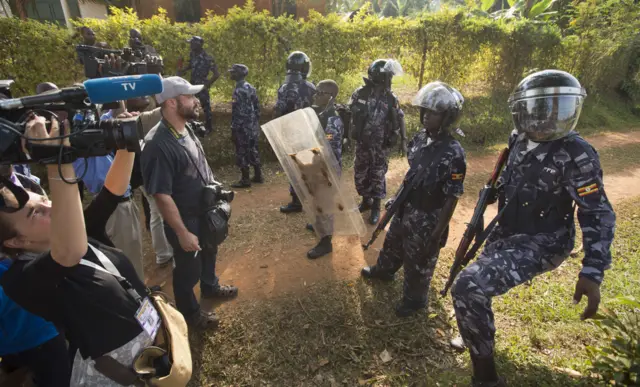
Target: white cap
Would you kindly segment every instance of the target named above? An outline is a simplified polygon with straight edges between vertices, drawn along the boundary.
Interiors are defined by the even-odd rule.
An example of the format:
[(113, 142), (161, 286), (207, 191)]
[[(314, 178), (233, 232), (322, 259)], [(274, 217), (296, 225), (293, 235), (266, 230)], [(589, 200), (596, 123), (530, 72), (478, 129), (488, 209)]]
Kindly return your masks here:
[(156, 94), (156, 99), (158, 104), (161, 104), (168, 99), (175, 98), (181, 95), (193, 95), (199, 93), (203, 89), (204, 85), (193, 85), (184, 79), (180, 77), (176, 76), (171, 76), (162, 80), (163, 90), (160, 94)]

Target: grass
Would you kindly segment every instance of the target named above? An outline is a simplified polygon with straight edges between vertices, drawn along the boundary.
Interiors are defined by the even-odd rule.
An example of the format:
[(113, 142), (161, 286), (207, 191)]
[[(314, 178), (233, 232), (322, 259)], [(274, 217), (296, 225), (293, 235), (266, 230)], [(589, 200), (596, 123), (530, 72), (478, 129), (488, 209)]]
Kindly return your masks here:
[[(439, 298), (434, 291), (441, 289), (452, 260), (452, 249), (446, 248), (443, 252), (433, 281), (429, 311), (407, 320), (397, 319), (393, 314), (393, 306), (403, 293), (401, 277), (389, 284), (362, 281), (333, 281), (307, 287), (304, 291), (273, 299), (242, 303), (222, 311), (222, 327), (214, 334), (192, 336), (195, 365), (192, 386), (388, 386), (467, 385), (470, 381), (468, 355), (451, 352), (447, 342), (456, 332), (450, 299)], [(568, 259), (559, 269), (539, 277), (530, 285), (523, 285), (494, 300), (494, 310), (496, 314), (498, 369), (510, 385), (537, 386), (580, 386), (597, 384), (590, 376), (586, 346), (603, 344), (594, 324), (578, 320), (584, 304), (573, 306), (571, 300), (580, 265), (580, 257)], [(636, 227), (640, 214), (640, 196), (617, 206), (618, 226), (613, 249), (614, 266), (607, 274), (602, 289), (603, 304), (619, 294), (640, 297), (640, 230)]]

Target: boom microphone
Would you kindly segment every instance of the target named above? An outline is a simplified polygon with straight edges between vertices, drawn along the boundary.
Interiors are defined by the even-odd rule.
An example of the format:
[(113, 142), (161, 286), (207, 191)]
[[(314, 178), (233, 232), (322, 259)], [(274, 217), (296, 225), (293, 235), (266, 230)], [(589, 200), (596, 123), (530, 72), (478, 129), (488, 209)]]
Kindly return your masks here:
[(159, 75), (155, 74), (146, 74), (144, 75), (139, 75), (94, 79), (85, 81), (83, 86), (64, 88), (54, 92), (26, 97), (9, 99), (0, 101), (0, 110), (8, 110), (33, 107), (62, 102), (82, 102), (88, 97), (89, 103), (96, 104), (101, 104), (146, 96), (161, 93), (163, 89), (162, 81)]

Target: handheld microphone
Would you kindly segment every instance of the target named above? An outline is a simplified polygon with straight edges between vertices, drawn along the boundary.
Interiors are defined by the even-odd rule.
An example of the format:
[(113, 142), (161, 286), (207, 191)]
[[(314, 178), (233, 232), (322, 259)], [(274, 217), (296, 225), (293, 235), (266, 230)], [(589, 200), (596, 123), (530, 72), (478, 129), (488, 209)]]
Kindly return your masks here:
[(32, 107), (61, 102), (82, 102), (88, 97), (90, 103), (99, 104), (141, 97), (161, 93), (163, 89), (162, 80), (158, 74), (146, 74), (142, 75), (123, 76), (86, 80), (82, 86), (64, 88), (55, 92), (26, 97), (9, 99), (0, 101), (0, 110), (9, 110)]
[(152, 95), (161, 93), (163, 89), (162, 80), (160, 76), (156, 74), (146, 74), (142, 75), (135, 75), (93, 79), (85, 81), (84, 85), (91, 103), (96, 104), (101, 104)]

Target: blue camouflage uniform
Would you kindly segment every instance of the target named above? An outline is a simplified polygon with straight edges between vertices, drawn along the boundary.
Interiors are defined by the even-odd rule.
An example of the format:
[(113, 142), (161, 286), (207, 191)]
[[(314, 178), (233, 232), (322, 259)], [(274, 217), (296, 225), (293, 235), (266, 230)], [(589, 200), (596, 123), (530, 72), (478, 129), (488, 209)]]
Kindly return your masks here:
[[(217, 70), (217, 66), (213, 57), (203, 50), (198, 54), (191, 52), (189, 66), (186, 68), (191, 70), (191, 78), (190, 82), (195, 85), (205, 84), (210, 71)], [(211, 102), (208, 88), (203, 88), (196, 96), (200, 102), (205, 115), (205, 127), (209, 130), (213, 130), (213, 117), (211, 109)]]
[(236, 165), (242, 169), (250, 166), (259, 167), (260, 161), (258, 147), (260, 110), (258, 98), (255, 88), (245, 80), (237, 81), (232, 97), (232, 118), (231, 127), (232, 135), (236, 148)]
[(278, 90), (277, 100), (274, 108), (277, 117), (288, 114), (299, 109), (301, 109), (312, 106), (313, 97), (316, 92), (315, 86), (310, 82), (304, 79), (299, 79), (288, 76), (285, 81)]
[[(279, 117), (293, 112), (297, 110), (312, 106), (313, 98), (316, 92), (316, 88), (313, 83), (310, 82), (300, 76), (288, 76), (285, 78), (285, 82), (279, 89), (277, 95), (277, 100), (274, 108), (275, 112), (275, 117)], [(290, 184), (289, 189), (290, 194), (295, 197), (295, 192)]]
[[(465, 153), (460, 143), (447, 133), (442, 134), (434, 139), (430, 138), (425, 129), (421, 129), (408, 144), (408, 159), (410, 168), (405, 177), (405, 181), (411, 179), (419, 170), (430, 168), (415, 185), (404, 206), (394, 216), (375, 267), (385, 272), (395, 273), (404, 265), (404, 299), (421, 306), (427, 306), (429, 285), (438, 259), (440, 248), (445, 245), (448, 234), (448, 228), (443, 234), (438, 246), (429, 246), (430, 237), (437, 225), (441, 210), (448, 197), (460, 197), (463, 193), (463, 184), (466, 171), (466, 162)], [(425, 156), (441, 147), (445, 147), (439, 159), (427, 164)]]
[[(326, 138), (338, 162), (339, 168), (337, 172), (339, 177), (341, 175), (342, 161), (342, 141), (344, 133), (344, 126), (340, 117), (333, 106), (319, 115), (320, 120), (324, 130)], [(321, 238), (333, 234), (333, 217), (331, 216), (322, 215), (317, 217), (315, 227)]]
[(555, 269), (569, 256), (575, 241), (574, 209), (578, 206), (577, 217), (583, 232), (583, 243), (585, 255), (580, 275), (599, 283), (603, 280), (604, 272), (611, 264), (610, 247), (614, 238), (615, 214), (604, 190), (603, 175), (597, 152), (586, 140), (573, 132), (568, 137), (554, 141), (563, 141), (562, 145), (543, 166), (535, 181), (526, 184), (516, 192), (516, 188), (528, 169), (543, 161), (552, 143), (533, 143), (521, 135), (513, 134), (510, 143), (510, 155), (505, 169), (499, 179), (499, 208), (503, 208), (513, 193), (513, 203), (507, 208), (478, 259), (459, 274), (452, 288), (452, 294), (459, 330), (466, 344), (475, 356), (489, 356), (493, 354), (495, 330), (493, 313), (491, 308), (492, 298), (541, 274)]
[[(368, 198), (383, 199), (386, 195), (386, 180), (385, 176), (388, 169), (389, 150), (393, 143), (393, 136), (397, 139), (400, 127), (392, 121), (392, 109), (395, 110), (395, 115), (401, 119), (404, 115), (400, 109), (397, 97), (389, 90), (384, 90), (381, 94), (377, 95), (372, 91), (366, 101), (367, 110), (366, 121), (360, 137), (356, 142), (354, 172), (356, 190), (360, 196)], [(368, 93), (363, 90), (369, 86), (364, 86), (357, 89), (353, 94), (349, 103), (350, 109), (357, 100), (361, 99), (363, 93)]]

